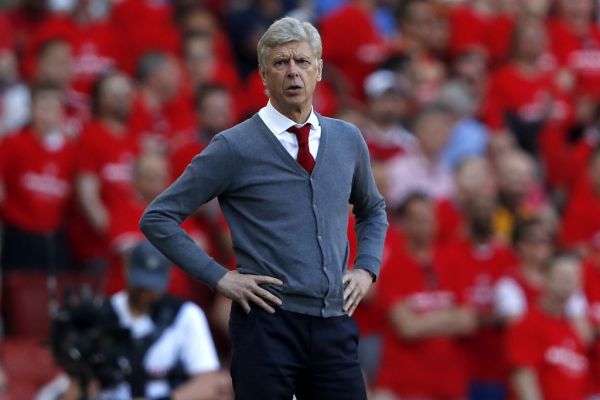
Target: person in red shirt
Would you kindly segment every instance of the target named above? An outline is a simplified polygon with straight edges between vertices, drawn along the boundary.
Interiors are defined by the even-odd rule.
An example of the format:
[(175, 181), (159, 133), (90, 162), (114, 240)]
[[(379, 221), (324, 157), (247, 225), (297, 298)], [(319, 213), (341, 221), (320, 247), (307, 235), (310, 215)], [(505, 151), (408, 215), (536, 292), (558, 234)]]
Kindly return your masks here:
[(165, 53), (148, 53), (140, 59), (137, 77), (139, 84), (133, 103), (130, 117), (128, 122), (131, 133), (136, 139), (141, 148), (169, 153), (171, 142), (179, 140), (192, 132), (197, 122), (193, 112), (193, 104), (182, 90), (182, 71), (176, 59)]
[(439, 399), (461, 399), (466, 397), (468, 377), (465, 352), (459, 338), (472, 332), (476, 326), (476, 317), (473, 309), (466, 305), (462, 275), (464, 271), (460, 264), (447, 269), (435, 244), (435, 214), (432, 201), (423, 195), (413, 194), (406, 199), (399, 211), (400, 225), (406, 237), (403, 245), (397, 249), (398, 253), (394, 259), (394, 264), (382, 271), (382, 278), (378, 287), (378, 300), (387, 316), (384, 330), (383, 357), (376, 382), (376, 389), (379, 395), (387, 394), (391, 398), (428, 400)]
[(487, 96), (483, 108), (483, 118), (493, 132), (501, 131), (507, 129), (514, 135), (517, 143), (525, 150), (533, 154), (538, 153), (539, 139), (548, 123), (565, 123), (569, 116), (570, 104), (565, 94), (561, 92), (555, 83), (552, 56), (547, 53), (547, 38), (545, 25), (541, 19), (529, 17), (521, 20), (514, 29), (513, 49), (510, 61), (499, 68), (491, 75)]
[(492, 198), (496, 197), (496, 189), (495, 177), (491, 165), (487, 159), (482, 157), (475, 156), (464, 159), (455, 169), (454, 174), (455, 191), (452, 197), (447, 199), (443, 199), (436, 202), (436, 216), (438, 223), (437, 236), (437, 240), (442, 246), (446, 243), (457, 239), (465, 235), (468, 229), (466, 219), (464, 213), (464, 207), (478, 197), (483, 195)]
[(92, 98), (94, 118), (87, 124), (78, 143), (78, 155), (76, 185), (76, 205), (70, 219), (69, 230), (75, 261), (83, 266), (90, 266), (94, 270), (102, 269), (108, 251), (106, 236), (110, 221), (111, 209), (129, 195), (132, 188), (132, 168), (137, 152), (137, 145), (127, 126), (127, 121), (131, 107), (133, 91), (130, 79), (122, 73), (115, 72), (105, 76), (97, 82)]
[(600, 232), (600, 194), (600, 147), (597, 147), (588, 160), (588, 167), (586, 173), (580, 177), (569, 198), (563, 215), (561, 235), (561, 243), (564, 247), (576, 250), (585, 251), (592, 238)]
[(592, 398), (600, 396), (600, 297), (600, 234), (597, 234), (592, 240), (589, 247), (589, 252), (584, 261), (583, 274), (583, 288), (588, 305), (589, 317), (595, 335), (590, 350), (590, 373), (589, 380), (588, 395)]
[(597, 99), (600, 94), (600, 45), (600, 31), (595, 22), (594, 12), (595, 6), (593, 0), (558, 0), (556, 4), (557, 15), (548, 22), (551, 49), (556, 58), (557, 63), (575, 77), (576, 92), (578, 96), (590, 101)]
[(233, 126), (235, 121), (235, 118), (232, 105), (234, 100), (232, 94), (226, 86), (206, 84), (198, 87), (195, 99), (195, 109), (197, 118), (200, 122), (199, 126), (194, 134), (186, 137), (188, 140), (172, 143), (169, 156), (170, 160), (172, 179), (179, 177), (194, 156), (198, 154), (207, 146), (214, 136), (220, 132)]
[(142, 57), (149, 52), (162, 52), (172, 55), (177, 55), (180, 51), (180, 35), (173, 21), (173, 11), (171, 2), (148, 0), (127, 0), (114, 3), (110, 13), (110, 22), (121, 44), (121, 56), (119, 62), (119, 67), (129, 74), (133, 75)]
[(32, 39), (24, 61), (25, 69), (30, 71), (28, 77), (33, 73), (32, 69), (35, 63), (35, 59), (39, 46), (50, 40), (59, 39), (67, 41), (71, 47), (73, 55), (73, 89), (86, 98), (90, 93), (95, 80), (110, 69), (116, 67), (120, 51), (118, 46), (120, 38), (116, 36), (109, 23), (104, 19), (94, 16), (91, 2), (87, 0), (75, 0), (73, 10), (68, 14), (56, 14), (47, 19), (38, 29)]
[[(157, 153), (147, 152), (136, 159), (133, 171), (132, 189), (127, 197), (123, 196), (110, 210), (109, 226), (107, 228), (110, 256), (110, 261), (106, 277), (105, 293), (113, 294), (125, 288), (124, 262), (127, 258), (132, 248), (144, 238), (139, 228), (139, 221), (145, 209), (152, 200), (168, 186), (170, 176), (167, 158)], [(200, 289), (200, 285), (196, 285), (183, 271), (172, 270), (168, 289), (170, 293), (189, 299), (201, 300), (202, 306), (207, 306), (208, 301), (212, 296), (210, 291)], [(209, 241), (205, 234), (200, 230), (193, 219), (189, 219), (184, 222), (185, 229), (193, 238), (198, 245), (212, 253), (208, 247)], [(202, 295), (196, 292), (202, 290)]]
[(580, 261), (572, 256), (558, 256), (550, 262), (545, 272), (545, 280), (543, 294), (538, 303), (527, 313), (523, 319), (511, 327), (507, 336), (507, 356), (511, 371), (511, 386), (517, 399), (572, 400), (584, 400), (586, 393), (586, 382), (588, 367), (584, 342), (573, 327), (571, 322), (565, 314), (566, 303), (580, 286)]
[(358, 99), (363, 99), (363, 80), (381, 64), (389, 52), (389, 45), (377, 29), (374, 20), (375, 1), (369, 0), (353, 0), (324, 17), (321, 22), (321, 31), (324, 51), (324, 58), (344, 76), (353, 96)]
[(185, 37), (183, 44), (183, 50), (184, 64), (190, 85), (185, 87), (184, 90), (189, 87), (188, 94), (191, 102), (194, 94), (194, 90), (203, 85), (220, 85), (225, 87), (232, 95), (235, 102), (230, 106), (235, 106), (234, 114), (237, 118), (243, 106), (242, 102), (244, 98), (241, 88), (241, 81), (238, 73), (232, 64), (225, 62), (219, 58), (214, 45), (214, 41), (212, 37), (206, 34), (191, 34)]
[(504, 332), (494, 313), (494, 288), (498, 280), (507, 273), (516, 263), (515, 256), (511, 248), (496, 239), (492, 221), (494, 206), (494, 200), (488, 196), (480, 196), (465, 204), (464, 211), (467, 223), (467, 231), (465, 235), (447, 243), (442, 252), (441, 259), (449, 270), (465, 270), (461, 275), (462, 284), (466, 289), (466, 302), (477, 312), (478, 328), (466, 343), (470, 382), (470, 398), (480, 400), (504, 399), (505, 390), (506, 368), (504, 364), (502, 346)]
[(74, 90), (72, 84), (74, 75), (73, 74), (74, 61), (72, 48), (68, 41), (61, 39), (51, 39), (41, 44), (38, 48), (35, 71), (33, 81), (37, 83), (53, 85), (57, 87), (62, 91), (65, 101), (65, 133), (71, 137), (77, 137), (80, 133), (83, 126), (90, 118), (89, 102), (82, 94)]
[(2, 249), (2, 268), (39, 268), (47, 270), (52, 267), (67, 267), (67, 248), (62, 228), (66, 209), (72, 189), (74, 153), (72, 145), (65, 136), (62, 127), (64, 120), (64, 107), (62, 95), (58, 88), (50, 86), (37, 86), (32, 89), (31, 110), (31, 124), (19, 133), (5, 138), (0, 144), (0, 220), (3, 226)]

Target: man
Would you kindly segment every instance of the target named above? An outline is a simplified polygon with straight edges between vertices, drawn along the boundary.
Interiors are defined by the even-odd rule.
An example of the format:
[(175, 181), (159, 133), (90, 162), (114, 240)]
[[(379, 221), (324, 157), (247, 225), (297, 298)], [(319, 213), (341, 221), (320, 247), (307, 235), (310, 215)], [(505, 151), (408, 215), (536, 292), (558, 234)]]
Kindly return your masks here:
[(573, 321), (565, 314), (566, 304), (580, 286), (581, 265), (579, 260), (571, 256), (559, 256), (551, 261), (546, 269), (543, 294), (536, 305), (516, 324), (509, 330), (507, 344), (507, 355), (512, 371), (511, 382), (516, 399), (584, 399), (588, 369), (588, 362), (586, 355), (585, 342), (573, 326)]
[(31, 113), (31, 123), (20, 132), (5, 138), (0, 144), (0, 224), (3, 228), (1, 264), (4, 272), (8, 269), (24, 269), (49, 271), (53, 268), (64, 267), (68, 264), (67, 247), (63, 225), (65, 213), (72, 190), (72, 181), (74, 169), (74, 150), (71, 142), (64, 135), (64, 99), (60, 89), (49, 85), (39, 85), (32, 88)]
[(396, 263), (392, 265), (387, 264), (381, 273), (384, 278), (378, 288), (378, 299), (386, 315), (384, 329), (383, 355), (377, 381), (378, 395), (411, 400), (462, 399), (467, 395), (468, 368), (462, 339), (476, 329), (477, 320), (475, 310), (466, 303), (466, 285), (457, 284), (465, 270), (462, 265), (445, 266), (440, 256), (439, 246), (435, 243), (436, 233), (435, 209), (433, 201), (422, 194), (414, 193), (408, 197), (399, 209), (400, 226), (405, 234), (405, 240), (396, 250)]
[(72, 211), (69, 227), (69, 234), (72, 245), (73, 259), (80, 266), (82, 271), (95, 275), (105, 270), (108, 247), (107, 235), (114, 209), (122, 203), (124, 198), (129, 198), (133, 186), (132, 179), (133, 162), (139, 151), (127, 125), (133, 99), (133, 87), (129, 78), (122, 73), (115, 71), (104, 76), (97, 81), (92, 92), (93, 119), (86, 124), (78, 141), (76, 173), (75, 182), (76, 206)]
[[(237, 399), (291, 399), (294, 393), (300, 399), (366, 399), (366, 394), (356, 353), (358, 330), (350, 317), (378, 273), (387, 224), (384, 201), (378, 192), (370, 168), (367, 147), (357, 128), (345, 122), (323, 117), (315, 113), (311, 104), (316, 85), (322, 75), (322, 48), (319, 34), (312, 25), (288, 17), (272, 24), (258, 43), (259, 71), (270, 98), (267, 105), (251, 118), (216, 136), (205, 150), (193, 160), (180, 178), (148, 207), (140, 223), (141, 229), (152, 242), (177, 265), (234, 301), (230, 321), (233, 352), (231, 371)], [(217, 196), (231, 230), (238, 268), (230, 272), (203, 253), (178, 225), (202, 204)], [(354, 269), (345, 270), (348, 251), (347, 231), (349, 202), (354, 206), (358, 247)]]
[[(132, 339), (132, 348), (128, 355), (131, 371), (125, 383), (111, 388), (102, 388), (93, 398), (114, 400), (119, 399), (157, 399), (224, 400), (229, 398), (230, 383), (226, 375), (219, 371), (219, 363), (206, 318), (202, 310), (193, 303), (165, 295), (170, 273), (170, 262), (148, 242), (144, 240), (133, 247), (127, 261), (127, 290), (114, 294), (109, 301), (121, 327), (129, 329)], [(60, 377), (56, 388), (63, 392), (61, 400), (80, 399), (79, 386), (74, 379), (66, 380)], [(95, 391), (95, 385), (90, 385), (89, 391)]]

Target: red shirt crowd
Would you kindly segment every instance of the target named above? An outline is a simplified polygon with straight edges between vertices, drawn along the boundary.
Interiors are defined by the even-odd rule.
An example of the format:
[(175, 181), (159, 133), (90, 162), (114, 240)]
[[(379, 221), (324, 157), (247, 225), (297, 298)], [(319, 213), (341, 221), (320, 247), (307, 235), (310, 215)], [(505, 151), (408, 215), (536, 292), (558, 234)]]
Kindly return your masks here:
[[(322, 35), (325, 70), (314, 99), (315, 111), (358, 124), (371, 150), (373, 170), (382, 194), (389, 199), (390, 226), (381, 274), (372, 292), (355, 316), (364, 335), (382, 339), (376, 370), (366, 373), (373, 389), (393, 396), (420, 399), (477, 397), (474, 382), (513, 397), (513, 371), (533, 368), (543, 399), (579, 399), (600, 392), (600, 345), (573, 327), (584, 319), (592, 331), (600, 327), (600, 31), (593, 0), (551, 0), (532, 2), (405, 0), (391, 6), (372, 1), (314, 2), (325, 13), (317, 15), (301, 1), (257, 2), (246, 9), (225, 2), (126, 0), (111, 2), (102, 10), (93, 2), (75, 1), (71, 9), (54, 10), (36, 0), (26, 0), (0, 14), (0, 219), (6, 235), (34, 241), (64, 231), (68, 239), (64, 248), (70, 263), (62, 267), (78, 271), (100, 264), (101, 290), (108, 295), (124, 288), (123, 256), (140, 237), (136, 223), (145, 206), (183, 171), (190, 159), (205, 147), (214, 135), (257, 111), (268, 101), (258, 71), (247, 60), (255, 57), (256, 41), (272, 21), (290, 13), (310, 17)], [(580, 306), (556, 316), (541, 304), (547, 293), (541, 271), (528, 272), (520, 247), (512, 240), (517, 226), (524, 220), (541, 221), (554, 250), (571, 250), (581, 256)], [(226, 224), (216, 204), (210, 203), (185, 224), (192, 237), (216, 259), (229, 266), (233, 265)], [(415, 193), (394, 189), (408, 183), (395, 180), (391, 165), (409, 165), (416, 170), (400, 176), (431, 177), (418, 183), (432, 228), (428, 234), (407, 226), (406, 202)], [(209, 306), (213, 298), (177, 271), (169, 290)], [(19, 120), (9, 111), (26, 93), (28, 111)], [(8, 250), (3, 269), (18, 271), (19, 254)], [(247, 15), (256, 16), (256, 22), (232, 26)]]

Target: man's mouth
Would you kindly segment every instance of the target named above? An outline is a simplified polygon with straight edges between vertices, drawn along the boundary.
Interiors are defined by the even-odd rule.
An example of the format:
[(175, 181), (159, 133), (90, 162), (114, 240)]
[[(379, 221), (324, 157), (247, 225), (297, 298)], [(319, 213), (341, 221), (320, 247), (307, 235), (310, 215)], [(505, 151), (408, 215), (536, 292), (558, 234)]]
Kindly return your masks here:
[(303, 88), (299, 85), (291, 85), (287, 87), (286, 87), (285, 91), (288, 93), (292, 94), (296, 94), (300, 92), (302, 89)]

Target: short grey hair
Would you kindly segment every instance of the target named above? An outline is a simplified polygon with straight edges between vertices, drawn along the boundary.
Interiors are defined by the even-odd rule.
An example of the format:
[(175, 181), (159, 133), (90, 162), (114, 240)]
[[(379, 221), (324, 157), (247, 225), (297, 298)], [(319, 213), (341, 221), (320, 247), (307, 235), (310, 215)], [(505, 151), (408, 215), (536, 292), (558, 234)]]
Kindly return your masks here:
[(310, 45), (313, 52), (319, 60), (322, 58), (322, 44), (320, 35), (316, 28), (309, 22), (303, 22), (291, 17), (285, 17), (274, 22), (263, 35), (259, 41), (257, 46), (258, 54), (258, 62), (261, 67), (265, 68), (269, 50), (277, 46), (287, 43), (297, 41), (302, 41), (306, 42)]

